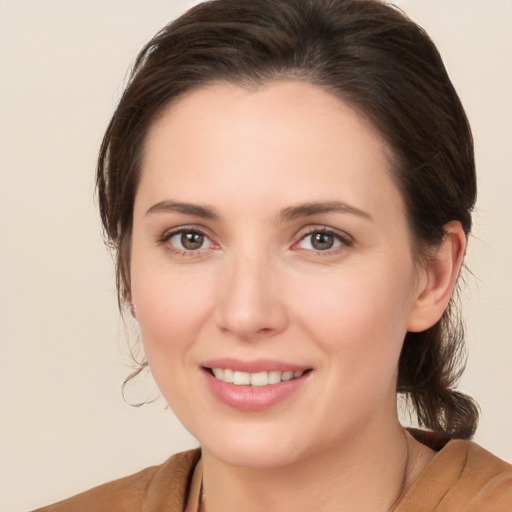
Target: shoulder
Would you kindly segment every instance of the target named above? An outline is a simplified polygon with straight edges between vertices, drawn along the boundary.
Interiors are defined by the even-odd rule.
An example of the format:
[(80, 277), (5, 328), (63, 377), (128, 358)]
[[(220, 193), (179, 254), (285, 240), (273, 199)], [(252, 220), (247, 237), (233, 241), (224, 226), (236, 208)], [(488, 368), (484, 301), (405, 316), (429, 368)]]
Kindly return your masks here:
[(432, 512), (436, 511), (457, 512), (464, 510), (470, 510), (474, 512), (512, 512), (512, 466), (471, 441), (457, 440), (452, 440), (438, 453), (412, 486), (396, 510), (396, 512)]
[(98, 512), (102, 511), (129, 512), (136, 512), (148, 510), (152, 512), (167, 512), (182, 511), (191, 475), (200, 457), (200, 449), (175, 454), (162, 465), (147, 468), (137, 473), (99, 486), (53, 505), (39, 509), (33, 512)]

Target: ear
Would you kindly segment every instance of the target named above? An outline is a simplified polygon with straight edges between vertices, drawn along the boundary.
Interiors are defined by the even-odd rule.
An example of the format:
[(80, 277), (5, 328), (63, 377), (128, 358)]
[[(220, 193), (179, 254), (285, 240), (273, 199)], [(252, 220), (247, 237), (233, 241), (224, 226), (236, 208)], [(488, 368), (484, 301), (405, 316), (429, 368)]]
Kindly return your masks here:
[(448, 304), (458, 276), (466, 248), (466, 236), (459, 221), (451, 221), (443, 227), (445, 234), (443, 239), (433, 255), (429, 256), (420, 276), (416, 293), (416, 297), (409, 316), (408, 331), (413, 332), (421, 332), (431, 327), (440, 319)]

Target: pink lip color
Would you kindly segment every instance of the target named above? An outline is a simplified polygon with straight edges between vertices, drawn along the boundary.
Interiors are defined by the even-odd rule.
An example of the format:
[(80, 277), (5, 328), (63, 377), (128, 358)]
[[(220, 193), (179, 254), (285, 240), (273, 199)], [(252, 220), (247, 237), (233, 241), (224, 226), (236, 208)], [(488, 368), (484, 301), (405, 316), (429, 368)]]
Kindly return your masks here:
[[(212, 394), (223, 404), (241, 411), (261, 411), (271, 407), (285, 399), (300, 389), (303, 384), (307, 381), (311, 372), (308, 372), (300, 377), (291, 380), (265, 386), (243, 386), (227, 383), (217, 379), (207, 370), (203, 370), (207, 385)], [(238, 371), (244, 371), (252, 373), (274, 370), (283, 371), (294, 371), (305, 370), (306, 368), (282, 363), (275, 361), (265, 361), (261, 360), (250, 362), (246, 362), (225, 359), (206, 362), (202, 367), (213, 368), (228, 368)], [(215, 365), (210, 366), (211, 362)]]
[(280, 361), (268, 359), (259, 359), (251, 361), (245, 361), (229, 358), (222, 358), (203, 362), (201, 366), (208, 368), (214, 368), (231, 369), (235, 371), (240, 371), (254, 373), (265, 371), (294, 371), (292, 372), (308, 370), (308, 367), (286, 363)]

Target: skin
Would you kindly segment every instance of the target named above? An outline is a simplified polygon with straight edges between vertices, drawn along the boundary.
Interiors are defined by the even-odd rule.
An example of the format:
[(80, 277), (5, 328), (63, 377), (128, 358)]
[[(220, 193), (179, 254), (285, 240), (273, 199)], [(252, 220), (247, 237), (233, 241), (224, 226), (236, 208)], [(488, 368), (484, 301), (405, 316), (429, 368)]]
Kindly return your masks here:
[[(434, 455), (430, 450), (405, 435), (396, 416), (396, 384), (398, 359), (406, 331), (427, 329), (441, 316), (451, 292), (465, 247), (464, 236), (457, 222), (446, 226), (447, 237), (425, 265), (414, 258), (403, 200), (392, 178), (388, 148), (369, 123), (353, 109), (316, 85), (288, 80), (252, 90), (224, 83), (193, 90), (170, 105), (155, 122), (147, 138), (134, 211), (130, 291), (152, 373), (166, 400), (187, 429), (200, 441), (203, 451), (202, 467), (198, 468), (187, 511), (197, 508), (198, 482), (203, 474), (208, 511), (388, 510)], [(206, 386), (202, 362), (227, 356), (243, 360), (272, 359), (312, 369), (303, 384), (291, 396), (261, 411), (241, 411), (221, 403)], [(318, 250), (312, 245), (311, 230), (332, 231), (333, 248)], [(196, 249), (184, 249), (179, 228), (204, 234), (203, 243)], [(345, 204), (343, 210), (314, 212), (303, 209), (287, 216), (298, 204)], [(197, 209), (168, 207), (170, 201), (207, 208), (212, 217)]]

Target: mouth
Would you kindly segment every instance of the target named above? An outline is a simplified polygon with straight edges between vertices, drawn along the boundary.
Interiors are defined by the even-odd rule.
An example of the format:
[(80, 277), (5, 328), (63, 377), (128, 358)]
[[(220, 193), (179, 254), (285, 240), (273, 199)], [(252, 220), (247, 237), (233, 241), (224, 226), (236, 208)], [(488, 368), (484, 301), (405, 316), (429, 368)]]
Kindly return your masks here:
[(205, 367), (204, 369), (217, 380), (237, 386), (263, 387), (267, 386), (276, 385), (282, 382), (287, 382), (301, 377), (312, 370), (308, 369), (293, 371), (289, 370), (283, 371), (275, 370), (265, 371), (261, 371), (253, 373), (226, 368), (211, 368)]
[(246, 412), (253, 412), (266, 410), (277, 404), (300, 394), (302, 389), (309, 389), (308, 382), (312, 381), (311, 376), (314, 369), (306, 366), (270, 359), (242, 360), (231, 358), (222, 358), (203, 362), (201, 366), (207, 387), (215, 398), (223, 404), (235, 409)]

